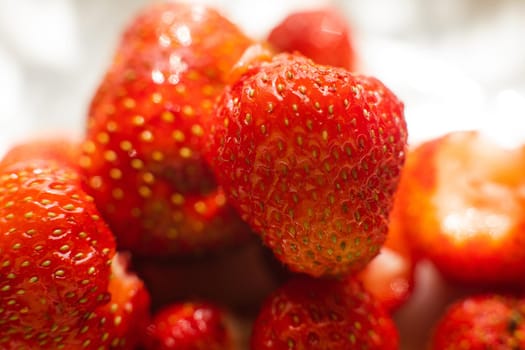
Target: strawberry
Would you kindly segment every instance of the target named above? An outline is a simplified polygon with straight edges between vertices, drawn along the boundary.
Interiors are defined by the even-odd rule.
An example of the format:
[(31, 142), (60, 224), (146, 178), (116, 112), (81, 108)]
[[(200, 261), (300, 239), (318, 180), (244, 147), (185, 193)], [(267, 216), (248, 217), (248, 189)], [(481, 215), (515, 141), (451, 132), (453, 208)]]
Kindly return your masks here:
[(169, 350), (173, 349), (182, 350), (231, 350), (240, 349), (237, 343), (236, 335), (237, 329), (235, 324), (227, 312), (219, 307), (207, 302), (186, 302), (184, 303), (179, 303), (168, 306), (157, 313), (147, 331), (146, 340), (146, 350)]
[(79, 143), (62, 135), (58, 135), (54, 138), (36, 138), (27, 140), (11, 147), (0, 162), (0, 167), (6, 166), (20, 161), (24, 161), (30, 159), (46, 159), (63, 162), (70, 166), (74, 167), (80, 154), (80, 147)]
[(64, 164), (50, 160), (18, 162), (0, 168), (0, 335), (0, 345), (28, 342), (35, 348), (58, 348), (63, 333), (73, 328), (87, 313), (108, 302), (109, 294), (107, 290), (110, 277), (110, 264), (115, 248), (114, 238), (96, 208), (92, 198), (82, 190), (78, 173)]
[(352, 278), (345, 279), (341, 281), (316, 279), (301, 276), (291, 280), (271, 295), (264, 303), (253, 327), (251, 350), (271, 349), (275, 350), (286, 349), (333, 350), (346, 349), (398, 349), (398, 334), (393, 321), (379, 303), (364, 290), (360, 282)]
[[(391, 312), (396, 310), (407, 301), (411, 294), (414, 284), (415, 259), (412, 256), (409, 246), (404, 236), (404, 226), (400, 216), (401, 209), (398, 200), (394, 200), (394, 205), (389, 217), (389, 227), (387, 239), (379, 254), (367, 265), (363, 271), (359, 272), (359, 278), (363, 283), (364, 287)], [(400, 187), (403, 182), (403, 175), (400, 182)]]
[(80, 163), (85, 173), (85, 182), (101, 211), (115, 233), (119, 247), (146, 256), (160, 256), (183, 255), (218, 248), (244, 239), (248, 230), (231, 207), (226, 203), (224, 193), (216, 184), (211, 172), (201, 156), (204, 124), (208, 122), (214, 100), (225, 84), (224, 80), (230, 70), (251, 42), (238, 28), (214, 10), (202, 6), (169, 2), (154, 4), (142, 10), (126, 29), (114, 60), (92, 101), (89, 112), (87, 132)]
[(405, 228), (407, 240), (418, 256), (431, 260), (442, 274), (453, 282), (471, 285), (523, 285), (522, 278), (525, 273), (525, 239), (522, 233), (525, 229), (525, 178), (521, 175), (525, 169), (525, 147), (505, 149), (475, 131), (451, 133), (421, 144), (410, 153), (403, 175), (406, 179), (400, 188), (399, 195), (402, 220), (407, 224)]
[(495, 294), (488, 294), (468, 297), (453, 304), (446, 312), (436, 326), (431, 343), (431, 349), (436, 350), (448, 349), (452, 350), (457, 349), (481, 350), (490, 349), (521, 349), (525, 347), (525, 325), (523, 321), (525, 314), (525, 304), (523, 299)]
[(121, 254), (115, 255), (112, 265), (112, 274), (108, 290), (111, 295), (110, 302), (87, 314), (75, 331), (70, 332), (70, 337), (66, 340), (68, 349), (83, 349), (87, 348), (100, 349), (124, 349), (135, 350), (143, 339), (149, 322), (149, 310), (150, 298), (143, 282), (133, 273), (127, 271), (129, 257)]
[(341, 67), (351, 70), (355, 69), (356, 64), (356, 60), (352, 35), (348, 22), (341, 14), (341, 11), (334, 8), (321, 8), (313, 10), (303, 10), (291, 13), (270, 32), (267, 40), (272, 45), (280, 52), (292, 52), (297, 51), (315, 61), (316, 63)]
[(386, 238), (388, 218), (404, 158), (407, 135), (402, 103), (379, 81), (373, 78), (355, 75), (339, 68), (318, 65), (299, 55), (279, 54), (270, 62), (263, 62), (250, 69), (222, 95), (217, 105), (214, 122), (210, 124), (207, 157), (231, 203), (283, 263), (293, 271), (307, 273), (313, 276), (337, 276), (362, 269), (378, 252)]

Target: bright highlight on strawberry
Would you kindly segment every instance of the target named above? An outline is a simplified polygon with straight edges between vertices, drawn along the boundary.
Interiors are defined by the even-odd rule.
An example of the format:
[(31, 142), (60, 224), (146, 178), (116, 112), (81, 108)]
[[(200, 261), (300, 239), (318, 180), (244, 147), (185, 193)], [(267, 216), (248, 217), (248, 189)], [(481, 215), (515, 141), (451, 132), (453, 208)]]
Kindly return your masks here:
[(444, 276), (459, 283), (490, 286), (499, 285), (522, 285), (525, 272), (525, 239), (523, 234), (525, 227), (525, 179), (522, 174), (525, 167), (525, 148), (503, 149), (477, 132), (456, 132), (421, 144), (409, 154), (400, 189), (401, 215), (405, 225), (407, 240), (419, 257), (430, 259)]

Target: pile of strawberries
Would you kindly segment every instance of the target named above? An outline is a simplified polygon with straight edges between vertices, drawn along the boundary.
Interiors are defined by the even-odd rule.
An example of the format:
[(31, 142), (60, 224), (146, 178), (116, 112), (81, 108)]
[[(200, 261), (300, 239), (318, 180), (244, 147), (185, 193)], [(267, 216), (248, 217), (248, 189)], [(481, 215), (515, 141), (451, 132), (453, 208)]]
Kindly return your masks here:
[(0, 162), (0, 350), (37, 349), (224, 350), (301, 349), (399, 349), (399, 335), (391, 315), (408, 299), (413, 288), (414, 265), (421, 259), (430, 259), (450, 281), (478, 287), (487, 293), (457, 302), (437, 326), (429, 346), (433, 349), (525, 349), (525, 300), (511, 294), (522, 286), (521, 277), (525, 275), (525, 250), (521, 247), (525, 225), (525, 148), (508, 152), (492, 144), (475, 132), (458, 132), (408, 149), (403, 103), (380, 80), (352, 72), (357, 66), (347, 22), (331, 9), (291, 14), (262, 41), (253, 40), (215, 10), (199, 5), (170, 2), (151, 5), (141, 11), (126, 28), (109, 69), (91, 101), (83, 140), (32, 140), (11, 149)]

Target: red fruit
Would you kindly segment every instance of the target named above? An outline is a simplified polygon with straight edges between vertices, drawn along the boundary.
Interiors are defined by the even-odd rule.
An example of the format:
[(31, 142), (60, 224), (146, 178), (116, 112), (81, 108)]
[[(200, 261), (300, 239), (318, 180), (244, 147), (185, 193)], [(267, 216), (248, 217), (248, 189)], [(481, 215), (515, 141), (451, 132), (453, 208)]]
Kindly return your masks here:
[(301, 11), (295, 12), (289, 15), (271, 31), (268, 38), (268, 42), (274, 46), (279, 52), (292, 52), (297, 51), (315, 61), (316, 63), (341, 67), (351, 70), (355, 68), (356, 60), (353, 44), (352, 35), (347, 20), (341, 15), (341, 11), (334, 8), (324, 8), (322, 9)]
[(340, 275), (361, 269), (377, 254), (386, 237), (388, 218), (403, 162), (407, 136), (402, 103), (377, 79), (354, 75), (342, 69), (317, 65), (302, 56), (280, 54), (268, 63), (262, 63), (248, 71), (221, 96), (211, 130), (207, 156), (231, 203), (281, 260), (293, 271), (307, 273), (313, 276)]
[(400, 209), (397, 199), (390, 214), (390, 219), (387, 239), (379, 254), (368, 264), (364, 270), (359, 273), (359, 278), (363, 283), (364, 287), (391, 312), (396, 310), (407, 301), (412, 292), (414, 283), (414, 274), (415, 262), (410, 251), (409, 246), (404, 236), (403, 224), (400, 215), (401, 207)]
[(127, 28), (113, 63), (92, 101), (89, 113), (87, 133), (80, 162), (86, 174), (86, 183), (97, 204), (115, 233), (119, 247), (143, 255), (156, 255), (188, 254), (218, 248), (245, 238), (247, 229), (235, 213), (227, 204), (221, 189), (217, 187), (211, 172), (201, 157), (204, 124), (208, 123), (214, 100), (224, 86), (225, 77), (251, 42), (239, 29), (215, 11), (201, 6), (169, 2), (151, 5), (143, 10)]
[(521, 299), (493, 294), (489, 295), (472, 296), (453, 304), (442, 317), (436, 327), (431, 344), (431, 350), (459, 350), (463, 349), (476, 350), (494, 349), (492, 350), (521, 349), (525, 347), (525, 325), (523, 321), (525, 314), (525, 302)]
[(430, 259), (444, 276), (455, 282), (476, 285), (512, 285), (523, 284), (522, 279), (525, 273), (525, 235), (525, 179), (522, 175), (525, 169), (525, 147), (510, 150), (502, 148), (476, 132), (455, 132), (421, 144), (409, 156), (403, 175), (406, 179), (400, 188), (399, 197), (407, 240), (418, 256)]
[(148, 328), (146, 339), (146, 350), (231, 350), (240, 349), (237, 344), (236, 335), (237, 330), (232, 320), (224, 310), (212, 304), (204, 302), (185, 302), (187, 303), (173, 304), (165, 308), (155, 315), (151, 324)]
[(114, 254), (115, 245), (113, 236), (100, 216), (91, 197), (82, 191), (78, 173), (62, 164), (51, 161), (34, 161), (30, 162), (19, 162), (1, 169), (0, 180), (0, 345), (27, 341), (31, 348), (60, 348), (62, 334), (72, 328), (88, 313), (109, 300), (108, 287), (110, 272), (110, 262)]
[(150, 320), (149, 311), (150, 298), (143, 282), (134, 274), (127, 271), (127, 257), (120, 254), (115, 256), (112, 266), (112, 275), (108, 290), (111, 295), (111, 301), (88, 314), (78, 327), (78, 330), (72, 332), (66, 349), (112, 349), (135, 350), (143, 339)]
[(43, 138), (27, 140), (12, 147), (4, 156), (0, 163), (0, 167), (4, 167), (10, 164), (13, 164), (19, 161), (25, 161), (29, 159), (45, 159), (63, 162), (69, 166), (73, 166), (77, 163), (80, 152), (80, 145), (71, 139), (59, 135), (55, 138)]
[(393, 321), (379, 303), (364, 290), (361, 284), (357, 280), (349, 279), (341, 281), (316, 279), (298, 277), (291, 280), (269, 297), (262, 307), (260, 313), (255, 322), (251, 342), (251, 350), (271, 349), (275, 350), (302, 349), (316, 350), (385, 349), (398, 349), (398, 334)]

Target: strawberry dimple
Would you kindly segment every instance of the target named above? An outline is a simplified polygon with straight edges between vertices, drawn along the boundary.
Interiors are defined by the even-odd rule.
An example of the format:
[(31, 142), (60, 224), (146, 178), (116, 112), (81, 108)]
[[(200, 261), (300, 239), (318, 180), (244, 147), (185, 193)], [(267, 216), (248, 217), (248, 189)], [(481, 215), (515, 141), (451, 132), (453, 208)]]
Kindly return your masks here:
[(244, 76), (221, 96), (212, 126), (208, 156), (219, 181), (242, 216), (275, 252), (292, 270), (309, 273), (314, 276), (342, 274), (360, 269), (377, 253), (386, 236), (387, 218), (403, 161), (406, 142), (406, 127), (403, 116), (403, 106), (387, 88), (375, 79), (352, 75), (344, 70), (316, 65), (301, 56), (277, 55), (271, 63), (263, 63), (247, 72)]
[(62, 164), (49, 161), (35, 161), (17, 164), (3, 168), (0, 177), (0, 233), (2, 237), (0, 248), (2, 255), (0, 266), (0, 308), (2, 315), (0, 322), (1, 333), (10, 335), (2, 339), (5, 343), (22, 336), (28, 339), (37, 338), (44, 343), (49, 342), (52, 335), (58, 336), (58, 327), (70, 328), (87, 312), (108, 301), (107, 287), (110, 273), (110, 263), (115, 248), (112, 234), (100, 217), (91, 198), (81, 190), (78, 174)]

